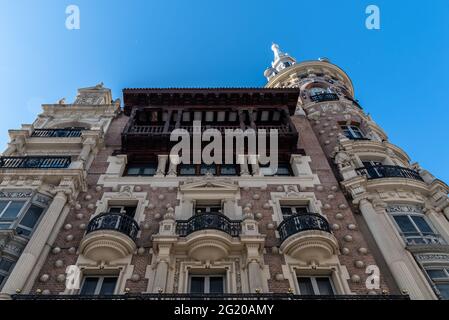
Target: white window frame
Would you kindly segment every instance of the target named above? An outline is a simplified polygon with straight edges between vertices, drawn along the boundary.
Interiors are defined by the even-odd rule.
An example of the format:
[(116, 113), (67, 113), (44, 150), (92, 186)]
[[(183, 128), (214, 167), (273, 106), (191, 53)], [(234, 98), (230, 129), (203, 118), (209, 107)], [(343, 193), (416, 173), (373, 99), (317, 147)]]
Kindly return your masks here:
[[(439, 291), (438, 286), (438, 285), (442, 284), (446, 284), (449, 285), (449, 265), (431, 265), (433, 266), (428, 266), (424, 267), (426, 273), (428, 277), (429, 281), (431, 281), (437, 291)], [(442, 278), (433, 278), (429, 275), (428, 271), (430, 270), (443, 270), (446, 275), (446, 277)]]
[[(5, 225), (9, 223), (9, 227), (5, 229), (10, 229), (14, 228), (14, 227), (24, 214), (25, 208), (27, 208), (31, 198), (26, 198), (22, 199), (18, 198), (13, 199), (11, 198), (2, 198), (0, 201), (3, 201), (8, 202), (4, 209), (0, 212), (0, 224), (5, 224)], [(22, 206), (19, 210), (15, 218), (8, 220), (1, 220), (2, 217), (10, 206), (12, 202), (23, 202)], [(1, 231), (3, 229), (1, 228), (0, 228)]]
[(223, 293), (227, 293), (226, 282), (226, 275), (224, 274), (189, 274), (188, 283), (188, 293), (192, 293), (191, 292), (192, 277), (203, 277), (204, 279), (204, 294), (210, 294), (210, 278), (213, 277), (221, 277), (223, 282)]
[(306, 208), (308, 214), (309, 212), (310, 214), (310, 205), (308, 204), (288, 204), (280, 202), (280, 210), (283, 220), (284, 220), (290, 217), (284, 217), (286, 216), (284, 214), (282, 211), (283, 206), (284, 207), (288, 207), (292, 208), (292, 212), (291, 216), (298, 214), (298, 213), (296, 210), (297, 207), (302, 207)]

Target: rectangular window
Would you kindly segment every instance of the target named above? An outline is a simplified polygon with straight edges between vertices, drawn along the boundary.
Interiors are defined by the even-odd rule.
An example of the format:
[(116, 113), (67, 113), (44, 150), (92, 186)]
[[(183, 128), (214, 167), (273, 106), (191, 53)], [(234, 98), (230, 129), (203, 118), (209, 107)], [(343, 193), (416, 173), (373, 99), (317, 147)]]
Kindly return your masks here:
[(118, 277), (114, 276), (89, 276), (84, 278), (83, 284), (82, 284), (80, 292), (81, 295), (111, 295), (115, 293), (116, 284), (117, 284)]
[(441, 299), (448, 300), (449, 300), (449, 266), (445, 267), (428, 267), (427, 266), (426, 271), (428, 275), (434, 284), (436, 288)]
[(0, 210), (1, 208), (0, 217), (0, 221), (12, 221), (16, 219), (25, 203), (25, 201), (9, 200), (2, 200), (4, 201), (0, 201)]
[(341, 128), (343, 132), (344, 135), (349, 139), (355, 139), (353, 140), (359, 139), (363, 139), (364, 137), (364, 136), (362, 132), (358, 126), (352, 125), (342, 125)]
[(220, 165), (220, 175), (223, 176), (237, 176), (238, 174), (237, 170), (237, 166), (235, 165), (230, 164)]
[(335, 290), (333, 289), (333, 285), (330, 277), (317, 277), (313, 276), (309, 277), (303, 277), (301, 276), (297, 278), (299, 289), (299, 295), (335, 295)]
[(16, 230), (18, 234), (29, 237), (37, 224), (37, 223), (41, 217), (44, 210), (44, 208), (32, 204), (29, 208), (20, 222)]
[(309, 207), (306, 205), (281, 205), (281, 211), (284, 219), (286, 219), (294, 215), (299, 214), (308, 213), (309, 211)]
[(135, 206), (111, 206), (108, 208), (108, 212), (113, 213), (121, 213), (133, 218), (134, 218), (137, 207)]
[(179, 175), (182, 176), (192, 176), (196, 175), (196, 166), (191, 164), (180, 164), (179, 167)]
[(198, 201), (195, 205), (195, 213), (197, 214), (210, 213), (222, 213), (222, 208), (221, 201), (212, 201), (202, 202)]
[(405, 240), (409, 245), (426, 244), (443, 244), (444, 242), (442, 238), (438, 235), (427, 221), (424, 215), (417, 214), (403, 213), (395, 213), (392, 215), (401, 234)]
[(0, 289), (8, 276), (10, 271), (11, 271), (14, 264), (14, 262), (10, 260), (4, 258), (0, 258)]
[(195, 294), (199, 294), (203, 293), (207, 294), (211, 293), (212, 294), (221, 294), (225, 293), (225, 277), (222, 275), (204, 275), (206, 276), (198, 275), (190, 275), (190, 282), (189, 293)]
[(203, 175), (209, 174), (214, 175), (216, 175), (216, 166), (214, 164), (210, 165), (202, 164), (200, 167), (200, 174)]
[(153, 163), (148, 164), (136, 165), (131, 165), (127, 168), (126, 173), (127, 176), (153, 176), (156, 174), (157, 168), (157, 164)]

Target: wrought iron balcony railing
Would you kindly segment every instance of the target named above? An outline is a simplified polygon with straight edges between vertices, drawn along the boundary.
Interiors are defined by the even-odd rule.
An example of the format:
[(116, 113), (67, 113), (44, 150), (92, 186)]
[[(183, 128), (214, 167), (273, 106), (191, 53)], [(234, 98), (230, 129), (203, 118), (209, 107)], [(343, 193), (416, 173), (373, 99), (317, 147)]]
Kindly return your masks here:
[(197, 231), (209, 229), (219, 230), (227, 233), (233, 237), (238, 237), (241, 232), (241, 221), (235, 220), (231, 220), (223, 214), (219, 213), (201, 213), (194, 216), (187, 220), (178, 220), (176, 226), (176, 231), (179, 236), (183, 237), (187, 236), (192, 233)]
[(363, 109), (359, 103), (359, 101), (349, 96), (345, 96), (345, 98), (351, 101), (354, 105), (360, 109)]
[(71, 156), (15, 156), (13, 157), (0, 157), (0, 168), (9, 169), (47, 169), (55, 169), (66, 168), (70, 165), (71, 161)]
[(377, 166), (372, 166), (364, 167), (356, 169), (356, 172), (360, 175), (365, 175), (369, 179), (375, 179), (391, 177), (397, 177), (417, 180), (419, 181), (423, 181), (423, 178), (419, 174), (419, 173), (411, 169), (406, 168), (398, 166), (384, 165), (379, 165)]
[(65, 138), (80, 137), (82, 132), (82, 129), (73, 129), (69, 128), (71, 129), (35, 129), (32, 134), (31, 136), (33, 137), (50, 138), (60, 138), (64, 137)]
[(303, 214), (297, 214), (290, 217), (281, 222), (278, 227), (278, 231), (280, 235), (281, 243), (289, 237), (293, 235), (304, 231), (315, 230), (326, 231), (324, 232), (332, 233), (328, 221), (322, 216), (315, 213), (305, 213)]
[(317, 94), (310, 96), (310, 99), (314, 102), (334, 101), (339, 100), (339, 98), (337, 94), (333, 93), (319, 93), (321, 94)]
[(105, 230), (112, 230), (117, 231), (126, 235), (130, 237), (134, 241), (136, 240), (139, 229), (138, 223), (131, 217), (127, 215), (119, 213), (115, 213), (105, 212), (107, 213), (102, 213), (92, 219), (89, 223), (87, 229), (86, 234), (96, 231)]
[(236, 301), (247, 300), (328, 300), (410, 300), (409, 295), (300, 295), (285, 293), (260, 293), (222, 294), (164, 294), (153, 294), (149, 293), (141, 294), (133, 294), (112, 295), (46, 295), (42, 294), (30, 295), (20, 294), (12, 295), (12, 300), (100, 300), (165, 300), (169, 301), (188, 300), (232, 300)]

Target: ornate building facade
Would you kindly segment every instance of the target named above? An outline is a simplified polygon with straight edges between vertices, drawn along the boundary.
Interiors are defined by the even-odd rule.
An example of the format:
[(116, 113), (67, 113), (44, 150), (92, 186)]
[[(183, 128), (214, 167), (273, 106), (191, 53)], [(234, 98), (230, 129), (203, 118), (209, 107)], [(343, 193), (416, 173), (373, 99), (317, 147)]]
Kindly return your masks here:
[[(274, 62), (265, 72), (268, 82), (265, 88), (148, 89), (123, 89), (124, 108), (102, 84), (80, 90), (74, 104), (45, 105), (34, 124), (10, 131), (11, 141), (0, 162), (0, 290), (4, 299), (38, 299), (118, 297), (167, 298), (198, 296), (291, 298), (295, 299), (319, 297), (353, 299), (429, 299), (448, 298), (449, 261), (448, 186), (417, 166), (411, 164), (406, 152), (389, 142), (385, 133), (363, 110), (355, 99), (351, 80), (342, 70), (325, 59), (300, 63), (273, 44)], [(276, 170), (256, 160), (262, 155), (252, 152), (250, 139), (243, 140), (243, 152), (227, 144), (224, 137), (230, 132), (249, 132), (257, 134), (274, 129), (278, 134), (278, 164)], [(177, 141), (170, 138), (178, 131), (187, 134), (191, 146), (187, 156), (195, 160), (211, 139), (231, 161), (185, 163), (172, 153)], [(202, 137), (195, 149), (195, 135)], [(273, 145), (267, 138), (262, 144)]]

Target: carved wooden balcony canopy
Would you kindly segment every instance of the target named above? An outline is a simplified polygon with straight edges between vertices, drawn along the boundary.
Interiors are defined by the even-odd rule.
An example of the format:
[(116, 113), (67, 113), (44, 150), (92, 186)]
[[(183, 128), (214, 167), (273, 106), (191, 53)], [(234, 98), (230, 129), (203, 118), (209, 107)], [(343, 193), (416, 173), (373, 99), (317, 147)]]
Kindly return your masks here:
[(124, 104), (124, 111), (127, 116), (131, 115), (132, 108), (153, 107), (161, 107), (166, 110), (169, 108), (190, 107), (207, 109), (221, 106), (236, 107), (259, 107), (277, 108), (286, 107), (289, 111), (290, 115), (294, 114), (299, 94), (299, 90), (295, 88), (164, 88), (127, 88), (123, 90)]

